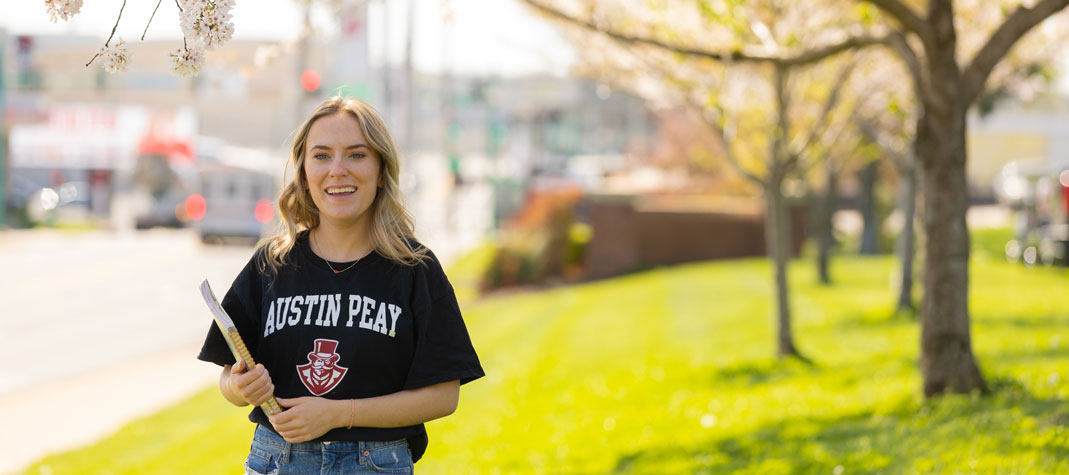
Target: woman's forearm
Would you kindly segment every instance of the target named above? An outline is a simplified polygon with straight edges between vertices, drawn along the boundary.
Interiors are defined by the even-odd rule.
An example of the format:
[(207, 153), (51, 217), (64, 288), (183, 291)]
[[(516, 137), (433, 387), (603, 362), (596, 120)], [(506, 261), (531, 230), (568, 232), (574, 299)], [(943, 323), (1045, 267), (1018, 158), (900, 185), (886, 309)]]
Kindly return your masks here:
[(229, 384), (229, 379), (232, 366), (228, 365), (223, 368), (220, 377), (219, 386), (221, 394), (223, 395), (225, 399), (236, 406), (242, 407), (248, 405), (249, 403), (233, 390)]
[(276, 398), (285, 411), (269, 416), (274, 429), (291, 443), (303, 442), (317, 438), (334, 428), (359, 427), (393, 428), (416, 425), (451, 414), (456, 409), (459, 397), (459, 381), (453, 381), (411, 390), (407, 390), (382, 396), (360, 399), (328, 399), (320, 397)]
[(459, 381), (451, 381), (412, 390), (407, 390), (383, 396), (354, 400), (355, 407), (343, 408), (342, 413), (344, 423), (340, 427), (347, 427), (351, 418), (354, 426), (384, 428), (401, 427), (419, 424), (450, 415), (456, 410), (459, 399)]

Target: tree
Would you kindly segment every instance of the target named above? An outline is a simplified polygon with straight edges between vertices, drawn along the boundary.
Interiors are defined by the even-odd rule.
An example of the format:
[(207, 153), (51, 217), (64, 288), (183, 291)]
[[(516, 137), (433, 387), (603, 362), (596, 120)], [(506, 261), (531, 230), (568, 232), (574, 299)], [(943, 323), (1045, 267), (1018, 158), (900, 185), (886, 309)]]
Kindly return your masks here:
[[(862, 94), (866, 97), (856, 118), (856, 125), (865, 143), (859, 145), (860, 149), (877, 148), (875, 155), (887, 157), (898, 175), (898, 192), (897, 205), (902, 221), (902, 228), (897, 237), (895, 248), (898, 263), (894, 278), (896, 299), (895, 315), (905, 312), (915, 314), (917, 310), (913, 300), (914, 260), (917, 237), (914, 229), (917, 203), (920, 198), (917, 166), (913, 151), (914, 137), (918, 112), (914, 82), (899, 80), (904, 75), (909, 77), (909, 72), (902, 69), (903, 63), (894, 56), (894, 48), (886, 50), (872, 50), (866, 54), (873, 59), (864, 63), (873, 69), (860, 71), (867, 79), (862, 86), (868, 90)], [(1061, 38), (1066, 33), (1064, 29), (1051, 28), (1042, 35), (1032, 35), (1025, 39), (1025, 43), (1010, 53), (989, 81), (986, 91), (979, 99), (979, 111), (981, 115), (991, 111), (999, 100), (1012, 97), (1027, 100), (1033, 99), (1039, 91), (1049, 86), (1053, 75), (1048, 68), (1060, 55)], [(978, 43), (984, 39), (991, 26), (970, 25), (964, 29), (967, 43)], [(906, 40), (902, 35), (893, 35), (891, 45)], [(965, 17), (977, 17), (973, 14)]]
[[(630, 18), (628, 26), (637, 26), (637, 35), (614, 29), (590, 18), (608, 16), (605, 9), (586, 5), (587, 19), (568, 15), (533, 0), (525, 0), (548, 15), (630, 45), (658, 48), (685, 56), (732, 63), (761, 62), (768, 64), (811, 64), (840, 52), (880, 43), (891, 45), (906, 66), (916, 97), (917, 106), (913, 153), (919, 163), (925, 240), (922, 313), (921, 366), (924, 379), (923, 390), (926, 396), (986, 388), (972, 351), (967, 301), (969, 236), (964, 216), (967, 206), (965, 130), (967, 109), (979, 98), (989, 77), (1006, 73), (1007, 68), (996, 69), (1019, 39), (1041, 22), (1066, 7), (1069, 0), (1040, 0), (1031, 7), (1007, 0), (999, 3), (1000, 10), (978, 1), (960, 2), (970, 8), (969, 27), (964, 29), (962, 51), (976, 50), (965, 66), (958, 63), (959, 35), (955, 27), (955, 6), (953, 0), (930, 0), (923, 18), (902, 0), (855, 0), (858, 10), (838, 9), (837, 15), (854, 18), (856, 29), (834, 24), (819, 32), (825, 41), (817, 47), (795, 37), (786, 43), (767, 42), (756, 28), (746, 33), (746, 23), (764, 25), (782, 9), (801, 4), (773, 5), (762, 14), (749, 9), (751, 2), (692, 2), (702, 13), (685, 19), (680, 23), (691, 24), (712, 17), (742, 33), (725, 51), (715, 52), (691, 46), (664, 21), (664, 14)], [(792, 59), (777, 63), (767, 51), (782, 52), (784, 44), (791, 45)], [(830, 4), (814, 1), (801, 6), (816, 17)], [(675, 5), (681, 2), (654, 2), (650, 5)], [(890, 28), (891, 35), (878, 37)], [(891, 21), (881, 21), (880, 12)], [(761, 41), (746, 43), (756, 37)]]
[[(814, 233), (817, 247), (816, 258), (817, 279), (824, 285), (832, 284), (829, 265), (831, 248), (835, 241), (832, 220), (838, 198), (836, 188), (840, 175), (867, 169), (875, 169), (890, 152), (874, 146), (874, 141), (859, 124), (874, 123), (874, 128), (882, 135), (901, 131), (910, 118), (911, 102), (907, 97), (910, 87), (899, 80), (905, 73), (900, 63), (887, 48), (869, 48), (859, 55), (855, 74), (864, 79), (849, 82), (850, 90), (844, 93), (853, 99), (847, 101), (851, 108), (849, 117), (842, 121), (841, 128), (830, 141), (836, 145), (819, 151), (824, 157), (822, 161), (823, 169), (812, 175), (809, 180), (822, 189), (814, 199)], [(865, 227), (882, 227), (882, 221), (869, 216), (864, 219)], [(870, 201), (874, 193), (861, 185), (860, 193), (868, 192)]]
[[(898, 264), (895, 277), (896, 295), (895, 314), (916, 311), (912, 295), (914, 268), (915, 232), (914, 227), (916, 204), (918, 195), (916, 165), (911, 149), (913, 142), (912, 130), (916, 120), (915, 96), (910, 82), (898, 79), (909, 73), (902, 69), (902, 62), (896, 61), (891, 50), (873, 51), (874, 61), (868, 63), (874, 66), (874, 70), (868, 71), (866, 85), (869, 89), (865, 103), (857, 115), (855, 124), (862, 140), (859, 150), (873, 150), (868, 154), (888, 158), (898, 175), (898, 194), (897, 205), (902, 221), (902, 227), (897, 237), (895, 247)], [(902, 37), (896, 36), (892, 41), (901, 41)]]
[(812, 198), (812, 233), (817, 246), (817, 252), (815, 258), (815, 265), (818, 281), (824, 285), (832, 285), (832, 278), (830, 272), (830, 261), (832, 248), (835, 242), (833, 219), (839, 197), (838, 190), (838, 177), (843, 163), (838, 157), (828, 156), (823, 160), (823, 190), (817, 191)]
[(902, 218), (902, 227), (897, 238), (895, 248), (898, 262), (895, 314), (916, 311), (912, 295), (914, 268), (915, 232), (914, 225), (918, 192), (916, 162), (910, 147), (912, 140), (904, 127), (907, 122), (893, 117), (890, 125), (877, 116), (871, 116), (858, 119), (858, 128), (869, 142), (879, 147), (881, 153), (890, 159), (900, 178), (898, 202), (897, 206)]
[[(951, 0), (929, 0), (926, 13), (922, 16), (910, 5), (898, 0), (858, 0), (875, 6), (894, 21), (888, 23), (906, 39), (894, 42), (896, 51), (908, 67), (917, 96), (918, 114), (913, 152), (919, 163), (923, 196), (923, 226), (926, 238), (921, 316), (921, 367), (924, 379), (923, 390), (926, 397), (951, 392), (961, 393), (987, 389), (972, 351), (968, 302), (968, 273), (969, 237), (965, 216), (968, 205), (968, 192), (966, 180), (966, 116), (969, 108), (981, 95), (992, 72), (1022, 37), (1040, 23), (1069, 5), (1069, 0), (1038, 0), (1033, 6), (1021, 5), (1003, 10), (1009, 13), (994, 23), (992, 29), (969, 60), (959, 63), (960, 46), (955, 3)], [(989, 5), (984, 5), (984, 14), (995, 10)]]
[[(725, 157), (739, 173), (761, 188), (766, 205), (766, 241), (773, 264), (776, 298), (777, 355), (801, 357), (792, 336), (787, 271), (789, 231), (788, 208), (783, 186), (791, 179), (797, 179), (820, 155), (813, 150), (831, 145), (822, 143), (830, 123), (842, 123), (841, 93), (854, 67), (854, 59), (832, 59), (843, 52), (884, 42), (885, 38), (860, 33), (840, 42), (806, 32), (829, 30), (838, 18), (807, 15), (805, 10), (773, 1), (753, 2), (720, 11), (707, 4), (667, 2), (646, 7), (587, 3), (582, 14), (567, 13), (542, 1), (525, 0), (529, 5), (558, 22), (578, 28), (588, 63), (601, 63), (602, 76), (620, 83), (630, 79), (632, 90), (657, 90), (653, 97), (669, 94), (697, 106), (722, 143)], [(685, 19), (702, 18), (700, 23)]]

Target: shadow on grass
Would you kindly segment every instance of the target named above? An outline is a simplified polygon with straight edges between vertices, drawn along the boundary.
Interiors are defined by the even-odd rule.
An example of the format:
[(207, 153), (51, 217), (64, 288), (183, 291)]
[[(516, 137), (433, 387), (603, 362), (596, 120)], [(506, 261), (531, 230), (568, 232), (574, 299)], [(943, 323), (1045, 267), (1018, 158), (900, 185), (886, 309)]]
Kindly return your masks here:
[(745, 386), (749, 386), (772, 383), (797, 377), (801, 374), (812, 374), (821, 370), (819, 364), (807, 358), (800, 358), (792, 356), (779, 359), (772, 359), (746, 362), (716, 368), (711, 371), (711, 378), (714, 384), (727, 384)]
[[(970, 322), (973, 327), (985, 327), (989, 329), (1015, 329), (1046, 330), (1063, 330), (1069, 328), (1069, 316), (1052, 314), (1038, 317), (1021, 317), (1017, 316), (993, 317), (989, 316), (979, 317), (975, 316), (971, 317)], [(920, 325), (916, 314), (906, 311), (895, 313), (889, 310), (884, 317), (874, 318), (872, 314), (861, 314), (853, 315), (840, 321), (833, 326), (837, 329), (848, 330), (881, 330), (903, 326)]]
[(1064, 348), (1059, 347), (1038, 348), (1010, 351), (1001, 351), (990, 355), (986, 354), (981, 357), (984, 359), (989, 359), (994, 360), (1001, 364), (1018, 364), (1036, 360), (1040, 361), (1055, 360), (1067, 357), (1069, 354)]
[(983, 326), (995, 328), (1006, 327), (1040, 330), (1064, 329), (1069, 328), (1069, 318), (1064, 315), (1053, 315), (1050, 314), (1038, 317), (1019, 317), (1015, 316), (997, 317), (971, 317), (971, 323), (975, 326)]
[[(1069, 426), (1069, 401), (1062, 399), (1042, 399), (1034, 397), (1014, 380), (991, 381), (992, 396), (953, 396), (921, 403), (906, 403), (887, 414), (859, 413), (837, 418), (789, 418), (735, 438), (713, 437), (692, 446), (662, 446), (623, 455), (617, 461), (614, 473), (731, 473), (901, 473), (917, 471), (931, 473), (977, 470), (983, 472), (1029, 467), (1049, 473), (1061, 468), (1069, 456), (1069, 445), (1063, 435)], [(970, 466), (970, 461), (982, 454), (984, 466)], [(1030, 428), (1022, 432), (1013, 428), (1027, 420)]]
[(918, 325), (916, 318), (911, 313), (905, 312), (900, 312), (896, 314), (893, 310), (888, 310), (867, 314), (860, 314), (851, 316), (833, 324), (833, 329), (848, 330), (883, 330), (891, 328), (897, 328), (905, 326)]

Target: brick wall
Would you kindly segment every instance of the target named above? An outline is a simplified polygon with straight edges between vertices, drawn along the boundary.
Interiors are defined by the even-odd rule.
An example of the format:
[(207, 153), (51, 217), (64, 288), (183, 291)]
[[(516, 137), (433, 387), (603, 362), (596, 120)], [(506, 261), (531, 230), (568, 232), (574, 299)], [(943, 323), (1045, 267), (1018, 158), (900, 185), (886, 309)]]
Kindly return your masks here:
[[(759, 256), (765, 255), (764, 223), (763, 206), (755, 199), (691, 198), (647, 196), (588, 196), (581, 206), (595, 233), (585, 252), (586, 279), (605, 278), (644, 268), (707, 260)], [(792, 252), (797, 256), (805, 237), (805, 222), (803, 207), (792, 208)]]

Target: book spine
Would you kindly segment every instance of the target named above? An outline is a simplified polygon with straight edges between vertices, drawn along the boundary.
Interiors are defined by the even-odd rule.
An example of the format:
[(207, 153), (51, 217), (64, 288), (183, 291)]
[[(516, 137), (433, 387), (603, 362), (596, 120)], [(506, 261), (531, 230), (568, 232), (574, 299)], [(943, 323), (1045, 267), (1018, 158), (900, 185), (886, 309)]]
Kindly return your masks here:
[[(255, 363), (251, 355), (239, 334), (235, 328), (230, 328), (229, 333), (230, 339), (233, 343), (237, 352), (245, 363), (247, 369), (251, 369), (255, 367)], [(267, 414), (272, 415), (282, 412), (282, 410), (274, 396), (271, 396), (261, 407)]]

